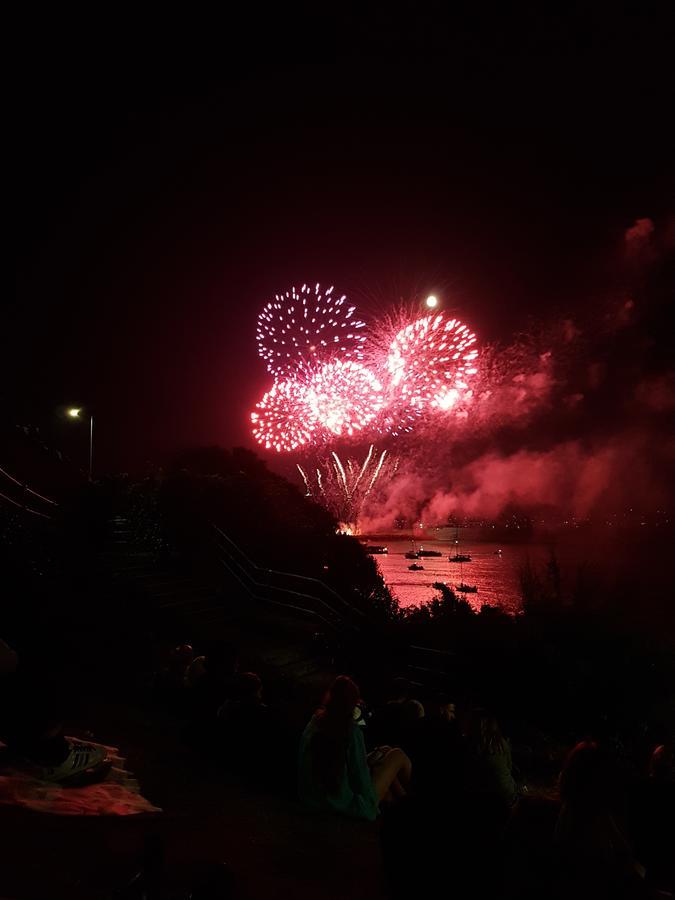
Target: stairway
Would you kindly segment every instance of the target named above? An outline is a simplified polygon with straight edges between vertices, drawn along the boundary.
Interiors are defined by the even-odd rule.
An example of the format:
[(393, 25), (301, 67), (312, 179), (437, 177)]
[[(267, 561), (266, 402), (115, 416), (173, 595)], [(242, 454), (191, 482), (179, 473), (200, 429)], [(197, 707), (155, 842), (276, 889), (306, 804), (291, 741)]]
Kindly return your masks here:
[(289, 684), (324, 685), (332, 676), (313, 638), (318, 629), (315, 622), (289, 615), (286, 610), (256, 600), (247, 595), (225, 569), (212, 572), (178, 572), (154, 553), (138, 549), (134, 544), (128, 520), (123, 516), (115, 516), (110, 523), (108, 543), (98, 558), (102, 576), (116, 584), (118, 589), (134, 596), (156, 624), (158, 633), (176, 641), (189, 640), (197, 649), (218, 641), (226, 641), (238, 647), (243, 658), (253, 662), (262, 676), (279, 678)]

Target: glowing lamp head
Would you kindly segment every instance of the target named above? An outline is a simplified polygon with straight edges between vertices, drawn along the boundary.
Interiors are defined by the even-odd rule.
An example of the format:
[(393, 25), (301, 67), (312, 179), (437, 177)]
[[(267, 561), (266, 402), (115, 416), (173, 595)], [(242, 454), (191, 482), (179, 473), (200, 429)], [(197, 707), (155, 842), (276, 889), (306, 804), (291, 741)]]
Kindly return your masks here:
[(72, 418), (79, 418), (81, 412), (81, 408), (71, 408), (67, 410), (67, 412), (68, 416)]
[(436, 308), (438, 304), (438, 300), (436, 296), (430, 294), (426, 299), (426, 304), (427, 308), (432, 309)]

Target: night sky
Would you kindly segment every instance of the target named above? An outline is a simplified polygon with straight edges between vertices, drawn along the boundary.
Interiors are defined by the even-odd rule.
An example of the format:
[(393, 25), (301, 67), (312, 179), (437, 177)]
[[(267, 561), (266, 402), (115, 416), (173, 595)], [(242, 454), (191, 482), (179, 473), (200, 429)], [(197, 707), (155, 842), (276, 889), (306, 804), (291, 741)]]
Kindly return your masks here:
[(276, 21), (258, 15), (220, 23), (155, 20), (59, 20), (26, 26), (21, 38), (17, 115), (12, 135), (17, 149), (18, 291), (7, 325), (9, 375), (4, 379), (11, 421), (34, 423), (59, 439), (53, 411), (61, 404), (89, 405), (97, 416), (97, 461), (102, 469), (139, 468), (175, 450), (198, 444), (250, 444), (248, 413), (270, 380), (255, 353), (256, 312), (270, 295), (295, 283), (333, 283), (366, 313), (433, 291), (456, 306), (485, 341), (506, 340), (536, 320), (584, 313), (624, 287), (616, 253), (634, 220), (648, 217), (671, 248), (675, 190), (671, 3), (599, 7), (514, 17), (512, 11), (449, 12), (439, 3), (394, 14), (385, 10), (328, 16), (285, 14)]

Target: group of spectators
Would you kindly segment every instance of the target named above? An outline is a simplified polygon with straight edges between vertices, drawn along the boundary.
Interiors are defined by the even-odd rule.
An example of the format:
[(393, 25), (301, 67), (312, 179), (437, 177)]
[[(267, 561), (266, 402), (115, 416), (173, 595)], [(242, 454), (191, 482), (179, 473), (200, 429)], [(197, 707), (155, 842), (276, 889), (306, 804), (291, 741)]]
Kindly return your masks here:
[(458, 793), (470, 793), (504, 816), (518, 799), (519, 789), (513, 774), (510, 744), (504, 737), (494, 716), (482, 709), (473, 709), (460, 726), (454, 701), (446, 694), (439, 694), (425, 705), (410, 696), (410, 687), (404, 679), (394, 679), (392, 697), (372, 713), (367, 712), (358, 687), (349, 677), (339, 675), (305, 730), (300, 745), (300, 794), (310, 806), (332, 809), (372, 820), (377, 817), (381, 804), (388, 806), (410, 795), (457, 800)]
[(217, 754), (219, 759), (258, 785), (277, 786), (292, 765), (288, 747), (296, 747), (298, 796), (305, 809), (370, 821), (380, 818), (383, 853), (393, 895), (426, 894), (451, 861), (456, 884), (468, 883), (473, 896), (576, 898), (672, 897), (674, 791), (672, 746), (663, 744), (656, 749), (645, 777), (626, 778), (604, 747), (589, 739), (574, 746), (561, 767), (556, 796), (528, 788), (513, 762), (511, 746), (494, 715), (483, 707), (459, 706), (447, 692), (419, 699), (406, 679), (393, 679), (387, 700), (369, 709), (356, 683), (344, 674), (335, 679), (298, 739), (264, 701), (262, 681), (256, 673), (239, 671), (237, 651), (227, 647), (207, 656), (195, 655), (190, 645), (175, 648), (155, 684), (156, 699), (180, 712), (188, 740)]
[(186, 743), (213, 757), (230, 769), (243, 775), (249, 783), (261, 786), (272, 786), (278, 775), (278, 767), (269, 748), (283, 742), (284, 724), (264, 700), (262, 680), (256, 672), (240, 671), (238, 651), (229, 644), (219, 645), (206, 655), (197, 655), (190, 644), (182, 644), (172, 649), (166, 664), (156, 674), (153, 693), (155, 702), (169, 711), (184, 723), (183, 736)]
[(424, 894), (425, 876), (430, 890), (452, 863), (454, 884), (470, 884), (468, 896), (579, 898), (639, 898), (673, 897), (675, 856), (673, 755), (671, 746), (661, 745), (654, 750), (646, 777), (623, 778), (613, 758), (600, 744), (588, 739), (577, 744), (567, 756), (558, 779), (559, 799), (541, 802), (514, 773), (510, 742), (505, 738), (494, 715), (478, 707), (458, 711), (448, 694), (420, 703), (404, 680), (395, 680), (391, 699), (368, 715), (356, 684), (345, 675), (337, 678), (301, 736), (299, 762), (299, 798), (311, 809), (333, 811), (373, 821), (382, 812), (382, 837), (395, 895)]
[[(225, 645), (206, 655), (197, 655), (188, 643), (175, 647), (154, 679), (153, 700), (183, 723), (183, 737), (200, 752), (206, 752), (256, 786), (276, 787), (291, 775), (296, 757), (298, 798), (308, 810), (372, 821), (380, 818), (383, 854), (394, 896), (425, 895), (425, 878), (430, 889), (451, 862), (455, 881), (471, 884), (471, 896), (538, 897), (561, 898), (673, 898), (675, 846), (675, 788), (672, 744), (660, 744), (651, 755), (648, 772), (627, 777), (604, 746), (586, 739), (571, 749), (560, 771), (557, 797), (545, 800), (526, 786), (513, 764), (511, 747), (494, 715), (482, 708), (457, 706), (451, 695), (442, 692), (420, 702), (407, 680), (394, 679), (387, 700), (369, 710), (356, 683), (344, 674), (336, 678), (300, 736), (265, 702), (261, 678), (254, 672), (240, 670), (237, 649)], [(3, 734), (11, 749), (41, 765), (44, 777), (62, 781), (101, 764), (89, 744), (64, 740), (59, 724), (41, 713), (36, 692), (17, 681), (18, 655), (0, 640), (0, 664), (5, 698), (15, 696), (15, 704), (3, 704)]]

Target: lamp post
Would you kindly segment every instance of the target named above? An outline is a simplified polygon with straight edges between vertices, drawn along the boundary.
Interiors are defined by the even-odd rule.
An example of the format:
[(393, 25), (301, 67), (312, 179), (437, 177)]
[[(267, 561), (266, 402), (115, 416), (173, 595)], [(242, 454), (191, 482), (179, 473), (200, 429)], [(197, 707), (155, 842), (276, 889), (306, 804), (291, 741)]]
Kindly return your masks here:
[[(92, 413), (89, 416), (89, 481), (93, 481), (93, 436), (94, 418)], [(74, 419), (81, 419), (82, 408), (69, 408), (67, 411), (68, 416)]]

